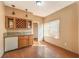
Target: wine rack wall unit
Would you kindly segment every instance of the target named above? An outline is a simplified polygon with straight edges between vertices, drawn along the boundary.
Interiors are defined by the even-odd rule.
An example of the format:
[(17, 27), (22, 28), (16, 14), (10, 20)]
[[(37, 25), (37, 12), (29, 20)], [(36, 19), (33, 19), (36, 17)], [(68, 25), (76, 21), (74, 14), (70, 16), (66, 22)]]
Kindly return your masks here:
[(16, 18), (15, 22), (16, 20), (16, 28), (21, 28), (19, 29), (23, 28), (26, 28), (26, 20), (24, 19)]
[(32, 21), (29, 20), (29, 21), (26, 19), (19, 18), (15, 17), (6, 16), (5, 19), (5, 25), (6, 29), (27, 29), (25, 28), (29, 29), (32, 28)]

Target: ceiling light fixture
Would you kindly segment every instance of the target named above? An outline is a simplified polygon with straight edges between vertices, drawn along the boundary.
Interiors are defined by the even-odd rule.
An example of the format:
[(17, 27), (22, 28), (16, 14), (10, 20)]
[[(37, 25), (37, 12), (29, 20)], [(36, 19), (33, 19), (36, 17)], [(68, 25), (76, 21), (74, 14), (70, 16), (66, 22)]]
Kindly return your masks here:
[(36, 5), (39, 6), (43, 5), (42, 4), (42, 1), (36, 1)]
[(10, 5), (14, 8), (13, 9), (12, 15), (15, 15), (15, 13), (14, 9), (15, 5)]
[(26, 15), (24, 16), (28, 17), (27, 13), (27, 9), (25, 9), (26, 13)]

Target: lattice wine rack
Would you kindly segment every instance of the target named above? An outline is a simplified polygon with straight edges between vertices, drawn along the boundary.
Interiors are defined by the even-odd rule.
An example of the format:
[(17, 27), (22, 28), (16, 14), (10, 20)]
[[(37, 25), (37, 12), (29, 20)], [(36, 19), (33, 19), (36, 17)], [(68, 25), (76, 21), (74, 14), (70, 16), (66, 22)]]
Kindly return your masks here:
[(25, 19), (21, 19), (17, 18), (16, 21), (16, 28), (26, 28), (26, 20)]

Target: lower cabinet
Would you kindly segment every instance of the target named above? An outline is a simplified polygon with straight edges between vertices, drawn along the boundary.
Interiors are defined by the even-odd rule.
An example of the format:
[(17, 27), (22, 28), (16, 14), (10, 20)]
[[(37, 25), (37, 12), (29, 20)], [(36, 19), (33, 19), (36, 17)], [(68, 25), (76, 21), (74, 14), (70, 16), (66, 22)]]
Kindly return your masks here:
[(20, 35), (22, 36), (13, 37), (9, 37), (5, 38), (5, 51), (8, 51), (16, 49), (25, 47), (33, 45), (33, 36), (31, 35), (23, 35), (25, 36)]
[(28, 41), (28, 36), (19, 36), (18, 39), (18, 48), (20, 48), (28, 46), (29, 39)]
[(18, 48), (18, 37), (7, 37), (5, 40), (5, 51), (8, 51), (13, 50)]
[(29, 37), (29, 45), (33, 45), (33, 36), (31, 35), (27, 36)]

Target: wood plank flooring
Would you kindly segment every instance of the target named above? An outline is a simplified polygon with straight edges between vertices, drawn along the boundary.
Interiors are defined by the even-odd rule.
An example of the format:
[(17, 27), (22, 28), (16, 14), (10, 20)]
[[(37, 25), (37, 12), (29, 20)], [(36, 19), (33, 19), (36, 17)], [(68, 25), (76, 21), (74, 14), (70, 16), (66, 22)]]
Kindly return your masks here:
[(64, 49), (57, 47), (48, 43), (44, 42), (39, 43), (35, 42), (36, 43), (32, 46), (31, 46), (17, 50), (16, 50), (9, 52), (5, 53), (3, 56), (3, 58), (78, 58), (79, 56), (79, 55), (76, 54), (68, 51)]

